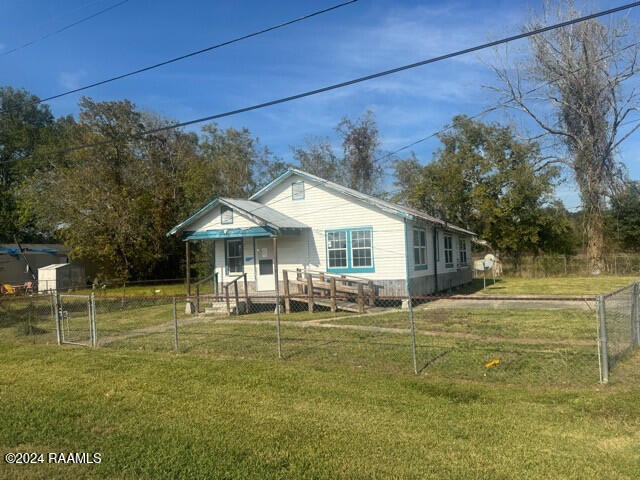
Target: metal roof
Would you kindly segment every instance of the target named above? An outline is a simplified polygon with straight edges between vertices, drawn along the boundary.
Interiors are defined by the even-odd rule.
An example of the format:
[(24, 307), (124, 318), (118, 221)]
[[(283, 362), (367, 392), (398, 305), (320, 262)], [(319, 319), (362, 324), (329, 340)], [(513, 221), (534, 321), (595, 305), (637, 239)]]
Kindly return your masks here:
[(263, 221), (272, 226), (285, 229), (293, 229), (310, 228), (301, 222), (286, 215), (268, 206), (249, 200), (226, 198), (220, 198), (221, 201), (229, 206), (237, 208), (263, 220)]
[(439, 226), (444, 229), (463, 233), (475, 236), (475, 233), (447, 222), (436, 217), (430, 215), (425, 212), (395, 203), (383, 200), (347, 187), (338, 184), (321, 178), (298, 169), (291, 168), (249, 198), (253, 200), (258, 198), (292, 175), (299, 175), (313, 181), (323, 185), (328, 188), (348, 196), (354, 197), (364, 202), (387, 212), (405, 217), (411, 219), (418, 218)]
[(219, 197), (210, 202), (190, 217), (171, 229), (166, 235), (169, 236), (186, 229), (187, 226), (204, 215), (219, 204), (223, 204), (235, 209), (249, 217), (258, 224), (264, 226), (268, 226), (277, 229), (296, 229), (309, 228), (308, 226), (263, 204), (249, 200)]

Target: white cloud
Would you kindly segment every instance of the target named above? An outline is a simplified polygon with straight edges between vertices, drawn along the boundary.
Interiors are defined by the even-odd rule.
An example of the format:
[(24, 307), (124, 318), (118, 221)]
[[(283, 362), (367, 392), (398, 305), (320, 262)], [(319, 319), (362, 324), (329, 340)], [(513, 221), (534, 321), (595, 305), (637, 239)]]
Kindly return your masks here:
[(87, 73), (84, 69), (82, 69), (72, 72), (63, 72), (59, 74), (58, 83), (65, 89), (70, 89), (68, 90), (79, 88), (81, 85), (81, 81), (86, 77)]

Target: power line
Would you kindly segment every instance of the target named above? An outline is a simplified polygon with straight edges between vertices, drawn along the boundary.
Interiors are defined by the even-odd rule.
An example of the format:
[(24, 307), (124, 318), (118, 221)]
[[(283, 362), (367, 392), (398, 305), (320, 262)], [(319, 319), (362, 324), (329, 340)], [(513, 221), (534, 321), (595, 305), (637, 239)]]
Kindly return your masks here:
[(115, 76), (80, 87), (34, 101), (33, 104), (37, 104), (65, 96), (132, 76), (195, 56), (235, 43), (275, 30), (282, 28), (337, 9), (352, 4), (358, 0), (350, 0), (312, 13), (248, 34), (204, 48), (181, 55), (170, 59)]
[[(452, 125), (448, 125), (443, 128), (436, 131), (428, 135), (385, 154), (376, 160), (381, 160), (394, 155), (415, 145), (419, 144), (451, 129)], [(495, 106), (489, 107), (478, 113), (467, 118), (472, 120), (481, 117), (500, 108), (505, 107), (514, 102), (512, 98)], [(640, 42), (634, 42), (625, 46), (619, 50), (603, 56), (594, 60), (594, 64), (611, 58), (631, 48), (639, 46)], [(525, 96), (535, 92), (544, 86), (549, 85), (561, 78), (559, 75), (555, 79), (546, 81), (539, 84), (535, 87), (525, 92)], [(576, 73), (588, 67), (580, 67), (571, 71), (570, 73)], [(619, 126), (623, 126), (636, 121), (628, 121), (620, 124)]]
[[(542, 33), (615, 13), (621, 11), (640, 6), (640, 0), (614, 8), (605, 10), (570, 20), (535, 29), (519, 34), (449, 53), (417, 62), (368, 75), (316, 89), (266, 102), (229, 111), (144, 131), (134, 136), (133, 138), (170, 130), (234, 115), (292, 101), (333, 90), (418, 67), (510, 42)], [(53, 154), (66, 153), (112, 143), (112, 139), (78, 146), (58, 151), (44, 152)]]
[(119, 2), (90, 15), (78, 20), (59, 29), (44, 35), (36, 39), (30, 41), (24, 44), (9, 50), (0, 54), (0, 56), (5, 56), (22, 49), (26, 48), (46, 39), (63, 32), (71, 28), (103, 14), (128, 2), (130, 0), (123, 0)]

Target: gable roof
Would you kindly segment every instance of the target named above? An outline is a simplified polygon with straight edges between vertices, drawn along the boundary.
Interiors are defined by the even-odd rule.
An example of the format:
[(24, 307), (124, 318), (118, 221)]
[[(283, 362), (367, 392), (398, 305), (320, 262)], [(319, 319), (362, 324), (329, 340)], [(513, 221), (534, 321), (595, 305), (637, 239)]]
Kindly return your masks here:
[(271, 227), (277, 230), (284, 229), (295, 229), (308, 228), (306, 225), (265, 205), (248, 200), (218, 197), (203, 207), (194, 214), (182, 222), (171, 229), (166, 235), (170, 236), (186, 229), (187, 226), (199, 219), (214, 208), (220, 204), (225, 205), (238, 211), (246, 216), (259, 225)]
[(463, 233), (474, 236), (477, 235), (475, 233), (447, 222), (438, 218), (416, 209), (380, 199), (375, 197), (321, 178), (298, 169), (294, 168), (290, 168), (270, 183), (251, 196), (249, 200), (257, 199), (274, 188), (288, 178), (294, 175), (298, 175), (310, 181), (316, 182), (329, 189), (350, 197), (353, 197), (363, 202), (387, 212), (412, 220), (417, 218), (447, 230)]

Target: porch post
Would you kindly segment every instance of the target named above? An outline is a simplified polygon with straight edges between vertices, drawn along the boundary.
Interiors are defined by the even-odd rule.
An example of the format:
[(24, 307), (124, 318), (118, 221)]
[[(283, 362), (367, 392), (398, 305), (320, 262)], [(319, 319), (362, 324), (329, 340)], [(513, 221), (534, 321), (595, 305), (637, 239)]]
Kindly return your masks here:
[(277, 348), (278, 358), (282, 358), (281, 347), (280, 322), (280, 295), (279, 290), (278, 267), (278, 259), (277, 240), (277, 236), (273, 236), (274, 262), (274, 275), (276, 294), (276, 322), (277, 344)]
[(189, 240), (186, 240), (185, 244), (186, 256), (186, 292), (187, 296), (190, 296), (191, 288), (191, 283), (190, 260), (190, 253)]
[(216, 272), (216, 241), (214, 238), (213, 243), (213, 254), (212, 279), (212, 283), (213, 289), (212, 294), (217, 296), (218, 292), (218, 286)]

